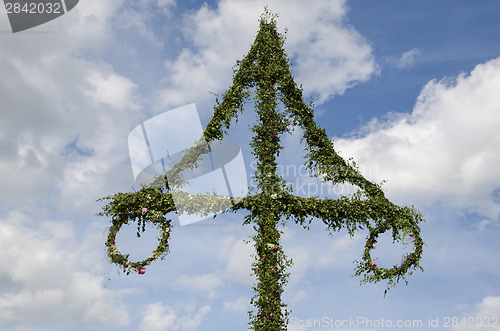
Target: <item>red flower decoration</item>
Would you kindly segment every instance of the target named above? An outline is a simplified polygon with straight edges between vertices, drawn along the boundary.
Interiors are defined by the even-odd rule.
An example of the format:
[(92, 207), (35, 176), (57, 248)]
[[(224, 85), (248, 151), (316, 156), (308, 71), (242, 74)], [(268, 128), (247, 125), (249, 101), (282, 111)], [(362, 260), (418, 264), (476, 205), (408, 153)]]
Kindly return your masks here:
[(146, 268), (141, 267), (141, 268), (138, 269), (138, 273), (140, 274), (144, 274), (146, 272)]

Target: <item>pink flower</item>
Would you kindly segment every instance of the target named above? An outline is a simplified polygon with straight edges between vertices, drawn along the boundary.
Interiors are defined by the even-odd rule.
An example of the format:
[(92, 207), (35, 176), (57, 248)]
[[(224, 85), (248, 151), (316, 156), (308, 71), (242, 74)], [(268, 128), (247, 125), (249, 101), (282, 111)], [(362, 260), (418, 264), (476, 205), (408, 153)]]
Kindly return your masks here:
[(409, 235), (410, 235), (410, 237), (414, 238), (415, 237), (413, 233), (411, 231)]
[(377, 265), (378, 264), (374, 261), (371, 261), (370, 264), (372, 267), (376, 267)]
[(271, 269), (271, 273), (274, 273), (276, 271), (273, 269)]
[(142, 208), (142, 215), (145, 215), (147, 213), (148, 209), (146, 208)]
[(142, 267), (138, 269), (138, 274), (145, 274), (146, 270), (147, 269)]

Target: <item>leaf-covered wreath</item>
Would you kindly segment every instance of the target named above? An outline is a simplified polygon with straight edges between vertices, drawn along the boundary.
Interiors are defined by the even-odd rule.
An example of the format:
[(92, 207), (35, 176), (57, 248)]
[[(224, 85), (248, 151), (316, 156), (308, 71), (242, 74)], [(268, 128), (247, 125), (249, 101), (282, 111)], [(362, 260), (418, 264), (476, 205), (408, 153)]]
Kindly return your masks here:
[[(162, 212), (148, 210), (147, 208), (143, 208), (139, 211), (125, 212), (115, 216), (112, 220), (112, 225), (109, 231), (106, 243), (108, 256), (111, 263), (114, 263), (123, 266), (123, 271), (129, 274), (132, 272), (137, 272), (143, 275), (146, 271), (146, 266), (159, 258), (163, 258), (168, 252), (169, 246), (168, 241), (170, 236), (171, 220), (166, 220)], [(156, 225), (161, 232), (161, 236), (158, 240), (159, 242), (156, 248), (149, 257), (144, 260), (135, 262), (129, 260), (129, 254), (124, 255), (119, 252), (116, 246), (116, 236), (123, 224), (128, 224), (131, 221), (138, 221), (138, 228), (137, 235), (140, 236), (140, 231), (144, 232), (146, 222), (149, 221)]]
[[(364, 273), (364, 278), (361, 282), (363, 283), (376, 282), (383, 279), (388, 279), (388, 287), (384, 292), (384, 296), (390, 287), (394, 287), (402, 278), (407, 284), (408, 282), (405, 277), (413, 273), (412, 269), (419, 269), (423, 270), (419, 263), (423, 250), (424, 243), (420, 235), (420, 229), (416, 223), (423, 221), (420, 214), (414, 210), (407, 207), (398, 207), (399, 217), (406, 215), (407, 217), (398, 219), (392, 222), (387, 220), (378, 223), (376, 227), (367, 226), (369, 230), (369, 234), (366, 243), (362, 262), (357, 261), (356, 273), (352, 276), (358, 276)], [(413, 252), (405, 256), (400, 265), (393, 265), (391, 269), (381, 267), (371, 258), (370, 251), (376, 246), (378, 235), (392, 229), (393, 242), (399, 241), (405, 243), (407, 236), (411, 238), (414, 248)], [(417, 222), (412, 222), (408, 220), (416, 219)]]

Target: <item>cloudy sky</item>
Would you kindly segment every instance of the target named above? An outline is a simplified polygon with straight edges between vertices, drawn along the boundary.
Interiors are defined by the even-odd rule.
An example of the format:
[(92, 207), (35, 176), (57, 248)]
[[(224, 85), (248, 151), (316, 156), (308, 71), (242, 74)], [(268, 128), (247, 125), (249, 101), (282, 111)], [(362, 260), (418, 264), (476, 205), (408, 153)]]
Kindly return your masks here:
[[(107, 261), (104, 244), (110, 221), (95, 215), (103, 206), (95, 200), (109, 194), (137, 189), (129, 159), (128, 136), (132, 129), (146, 120), (174, 108), (196, 102), (202, 126), (207, 125), (215, 99), (212, 93), (222, 93), (230, 84), (233, 65), (246, 54), (258, 29), (258, 20), (266, 2), (258, 0), (183, 1), (167, 0), (83, 0), (69, 13), (36, 28), (13, 34), (4, 8), (0, 12), (0, 260), (0, 330), (245, 330), (247, 325), (253, 279), (250, 275), (252, 246), (245, 243), (254, 230), (241, 225), (244, 213), (222, 215), (213, 221), (173, 228), (170, 255), (148, 267), (146, 275), (125, 275)], [(500, 171), (500, 2), (494, 0), (470, 1), (273, 0), (266, 3), (278, 15), (279, 30), (288, 29), (286, 47), (297, 83), (303, 85), (307, 103), (313, 96), (317, 122), (333, 140), (337, 151), (345, 158), (353, 157), (366, 177), (383, 185), (388, 198), (399, 205), (414, 205), (428, 221), (420, 226), (426, 244), (422, 261), (425, 272), (418, 271), (383, 298), (384, 283), (359, 286), (352, 261), (362, 256), (366, 231), (351, 239), (345, 231), (330, 236), (319, 219), (314, 221), (309, 232), (292, 223), (284, 230), (283, 247), (294, 263), (284, 299), (291, 309), (289, 331), (322, 330), (326, 327), (306, 327), (312, 321), (360, 321), (346, 326), (359, 330), (382, 330), (381, 320), (406, 323), (407, 329), (492, 330), (500, 326)], [(291, 173), (302, 164), (301, 132), (282, 137), (285, 147), (281, 160), (285, 177), (305, 195), (313, 195), (318, 187), (303, 172)], [(156, 233), (151, 229), (137, 240), (133, 227), (118, 235), (118, 248), (138, 258), (145, 258), (154, 247)], [(252, 173), (252, 159), (248, 144), (255, 115), (250, 104), (227, 138), (241, 145), (248, 175)], [(375, 251), (380, 265), (397, 264), (404, 248), (383, 237)]]

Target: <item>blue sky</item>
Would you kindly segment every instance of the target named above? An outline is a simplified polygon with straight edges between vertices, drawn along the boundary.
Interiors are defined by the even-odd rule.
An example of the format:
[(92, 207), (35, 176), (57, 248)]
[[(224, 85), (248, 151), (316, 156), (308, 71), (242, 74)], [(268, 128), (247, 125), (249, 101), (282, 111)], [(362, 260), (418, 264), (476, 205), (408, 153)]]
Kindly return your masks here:
[[(388, 198), (399, 205), (414, 205), (428, 221), (421, 225), (425, 246), (422, 261), (425, 272), (417, 271), (383, 298), (384, 283), (359, 286), (352, 261), (361, 258), (366, 233), (361, 232), (351, 239), (344, 230), (330, 237), (320, 220), (313, 221), (310, 231), (290, 223), (284, 230), (282, 246), (294, 263), (284, 299), (291, 309), (289, 331), (322, 330), (328, 327), (307, 327), (307, 322), (358, 320), (355, 330), (384, 330), (381, 321), (423, 323), (397, 329), (493, 330), (485, 323), (500, 325), (499, 247), (500, 223), (500, 133), (500, 43), (500, 3), (496, 1), (292, 1), (228, 0), (211, 2), (163, 0), (117, 1), (83, 0), (72, 11), (52, 22), (12, 35), (5, 11), (0, 12), (0, 184), (0, 330), (245, 330), (253, 280), (250, 274), (252, 246), (245, 243), (254, 230), (241, 225), (244, 213), (221, 215), (213, 221), (174, 228), (168, 257), (149, 266), (145, 275), (125, 275), (107, 261), (104, 244), (109, 220), (95, 216), (101, 206), (95, 199), (117, 192), (127, 192), (138, 188), (132, 173), (127, 142), (129, 132), (142, 122), (173, 108), (196, 103), (203, 127), (208, 123), (215, 99), (209, 92), (222, 93), (230, 84), (233, 65), (246, 54), (257, 32), (258, 20), (265, 4), (277, 14), (280, 31), (288, 28), (286, 47), (296, 81), (303, 86), (307, 102), (313, 95), (317, 123), (325, 128), (337, 151), (345, 158), (353, 157), (366, 177), (383, 185)], [(139, 258), (153, 250), (156, 233), (150, 229), (138, 240), (133, 230), (120, 232), (119, 249)], [(250, 105), (226, 138), (241, 145), (249, 178), (252, 170), (248, 130), (255, 118)], [(285, 146), (280, 164), (300, 169), (302, 158), (299, 130), (281, 138)], [(397, 263), (405, 248), (382, 237), (375, 251), (380, 265)], [(318, 184), (306, 176), (288, 176), (290, 183), (309, 188)], [(454, 318), (467, 317), (468, 327), (453, 324)]]

